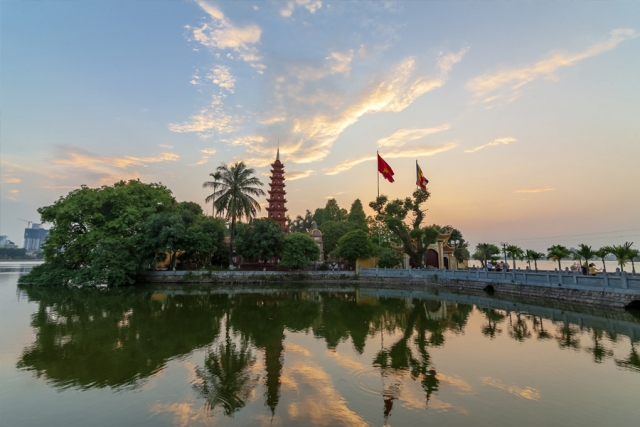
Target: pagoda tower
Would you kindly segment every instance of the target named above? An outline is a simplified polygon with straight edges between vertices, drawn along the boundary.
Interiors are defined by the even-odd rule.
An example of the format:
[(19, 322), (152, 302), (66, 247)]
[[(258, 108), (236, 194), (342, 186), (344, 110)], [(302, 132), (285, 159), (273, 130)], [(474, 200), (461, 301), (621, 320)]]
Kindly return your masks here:
[(288, 231), (286, 225), (286, 212), (287, 210), (285, 206), (286, 201), (285, 196), (284, 171), (284, 167), (279, 158), (279, 148), (278, 148), (275, 162), (271, 165), (270, 190), (268, 191), (269, 197), (267, 201), (269, 205), (266, 209), (268, 213), (268, 218), (270, 218), (277, 222), (286, 234)]

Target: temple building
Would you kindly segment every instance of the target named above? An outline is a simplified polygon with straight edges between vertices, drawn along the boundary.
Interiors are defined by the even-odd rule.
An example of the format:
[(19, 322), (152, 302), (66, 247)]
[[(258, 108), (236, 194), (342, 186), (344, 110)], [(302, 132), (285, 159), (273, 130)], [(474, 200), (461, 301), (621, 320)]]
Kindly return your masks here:
[(287, 234), (288, 230), (286, 224), (287, 220), (286, 215), (287, 208), (285, 207), (286, 201), (285, 197), (286, 193), (284, 189), (285, 186), (284, 181), (284, 164), (282, 164), (279, 158), (279, 147), (278, 149), (275, 162), (271, 165), (270, 190), (268, 191), (269, 197), (267, 201), (269, 205), (266, 209), (268, 213), (268, 218), (272, 219), (278, 223), (283, 231)]
[(425, 259), (425, 266), (440, 269), (453, 270), (466, 269), (469, 263), (465, 260), (459, 263), (454, 257), (455, 247), (448, 244), (453, 230), (449, 229), (439, 234), (435, 243), (428, 246), (428, 247)]

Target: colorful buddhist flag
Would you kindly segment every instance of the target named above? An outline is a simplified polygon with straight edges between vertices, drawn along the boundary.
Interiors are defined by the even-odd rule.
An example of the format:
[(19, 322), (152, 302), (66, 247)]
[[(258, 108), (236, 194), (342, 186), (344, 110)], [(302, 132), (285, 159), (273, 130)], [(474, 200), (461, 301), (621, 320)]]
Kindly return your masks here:
[(428, 179), (424, 176), (422, 171), (416, 160), (416, 185), (420, 187), (422, 189), (426, 189), (426, 185), (429, 183)]
[(393, 177), (394, 173), (392, 169), (385, 160), (381, 158), (379, 154), (378, 155), (378, 170), (383, 176), (386, 179), (390, 182), (393, 183), (394, 181)]

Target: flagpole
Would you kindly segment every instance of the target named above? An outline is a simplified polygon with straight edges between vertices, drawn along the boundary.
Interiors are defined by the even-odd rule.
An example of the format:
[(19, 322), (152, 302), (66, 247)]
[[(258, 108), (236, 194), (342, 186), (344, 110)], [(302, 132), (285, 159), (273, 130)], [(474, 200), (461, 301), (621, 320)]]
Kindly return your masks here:
[[(378, 164), (379, 160), (379, 152), (377, 151), (376, 163), (377, 179), (377, 194), (378, 198), (380, 197), (379, 186), (379, 179), (380, 173), (378, 169), (379, 168)], [(378, 221), (378, 242), (379, 248), (381, 244), (380, 231), (380, 224)]]

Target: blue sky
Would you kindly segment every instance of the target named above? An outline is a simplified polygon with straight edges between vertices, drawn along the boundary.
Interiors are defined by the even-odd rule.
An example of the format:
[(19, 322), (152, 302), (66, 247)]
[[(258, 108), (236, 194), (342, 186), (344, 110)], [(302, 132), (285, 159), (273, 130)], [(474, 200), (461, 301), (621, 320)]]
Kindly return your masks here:
[(21, 244), (23, 223), (17, 218), (37, 220), (37, 209), (80, 185), (96, 186), (130, 178), (166, 183), (179, 199), (203, 203), (207, 193), (200, 186), (221, 162), (243, 161), (256, 168), (264, 182), (279, 142), (288, 177), (289, 213), (294, 216), (323, 205), (332, 196), (345, 208), (357, 197), (366, 205), (376, 196), (375, 151), (379, 150), (395, 170), (396, 183), (381, 182), (381, 191), (392, 197), (405, 197), (414, 189), (416, 158), (432, 183), (426, 222), (456, 225), (471, 242), (508, 240), (540, 251), (553, 243), (602, 245), (640, 239), (640, 167), (640, 80), (640, 4), (630, 2), (470, 2), (184, 1), (18, 2), (0, 2), (2, 79), (0, 88), (2, 175), (0, 232)]

